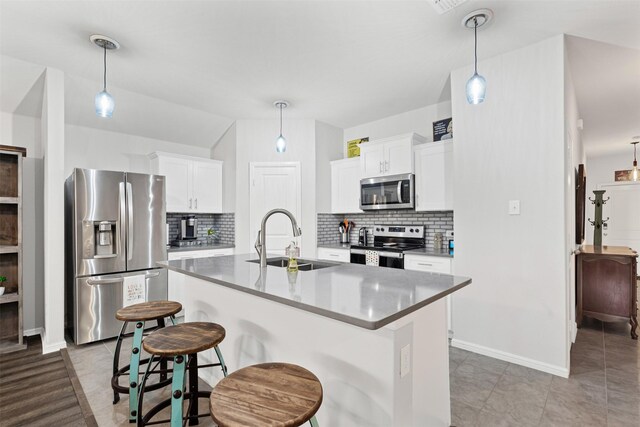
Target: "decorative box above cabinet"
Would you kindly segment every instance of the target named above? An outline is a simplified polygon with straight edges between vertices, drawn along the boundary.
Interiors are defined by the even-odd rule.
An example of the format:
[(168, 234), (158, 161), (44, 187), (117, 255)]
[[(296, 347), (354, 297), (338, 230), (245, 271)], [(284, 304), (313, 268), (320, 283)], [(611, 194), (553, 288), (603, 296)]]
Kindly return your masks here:
[(367, 178), (390, 175), (413, 173), (413, 145), (420, 144), (426, 142), (425, 138), (415, 133), (411, 133), (388, 138), (370, 141), (360, 145), (360, 159), (362, 178)]
[(222, 212), (222, 173), (223, 161), (178, 155), (168, 153), (156, 152), (149, 155), (151, 161), (152, 173), (166, 176), (166, 212), (218, 213)]
[(435, 142), (418, 145), (414, 148), (416, 211), (440, 211), (453, 210), (453, 143), (451, 140), (446, 142)]
[(331, 166), (331, 213), (354, 213), (361, 212), (359, 203), (360, 183), (360, 159), (356, 158), (350, 158), (330, 162)]

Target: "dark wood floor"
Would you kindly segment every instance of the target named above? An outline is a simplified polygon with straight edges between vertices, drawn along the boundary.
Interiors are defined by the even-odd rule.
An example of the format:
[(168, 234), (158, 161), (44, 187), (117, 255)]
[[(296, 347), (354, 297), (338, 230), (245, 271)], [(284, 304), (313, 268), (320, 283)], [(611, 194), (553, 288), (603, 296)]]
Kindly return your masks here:
[(31, 337), (28, 341), (28, 348), (22, 351), (0, 355), (0, 427), (19, 426), (97, 426), (94, 418), (65, 350), (43, 355), (40, 337)]

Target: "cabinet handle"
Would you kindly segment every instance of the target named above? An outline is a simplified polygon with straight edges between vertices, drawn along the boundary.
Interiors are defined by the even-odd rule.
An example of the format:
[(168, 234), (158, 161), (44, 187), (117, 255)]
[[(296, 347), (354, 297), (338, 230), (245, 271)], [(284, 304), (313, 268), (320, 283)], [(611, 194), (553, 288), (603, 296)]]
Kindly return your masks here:
[(432, 264), (426, 263), (420, 263), (419, 261), (418, 265), (425, 266), (433, 266)]
[(385, 161), (384, 164), (385, 168), (384, 169), (385, 172), (389, 170), (389, 161)]
[(196, 197), (195, 200), (195, 209), (198, 209), (198, 202)]
[(192, 200), (190, 197), (189, 202), (189, 209), (192, 209)]
[(379, 166), (379, 172), (383, 172), (383, 163), (384, 162), (380, 161)]
[(329, 254), (329, 256), (334, 257), (339, 257), (339, 255), (337, 254)]

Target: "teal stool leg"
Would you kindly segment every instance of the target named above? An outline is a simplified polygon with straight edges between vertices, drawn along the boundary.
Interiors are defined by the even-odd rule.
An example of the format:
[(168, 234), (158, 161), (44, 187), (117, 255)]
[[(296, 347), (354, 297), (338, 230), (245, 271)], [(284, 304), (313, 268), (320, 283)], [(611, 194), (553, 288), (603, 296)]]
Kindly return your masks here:
[(129, 418), (130, 422), (135, 422), (137, 417), (138, 401), (139, 369), (141, 350), (141, 346), (144, 328), (144, 322), (137, 322), (134, 331), (132, 347), (132, 352), (130, 360), (129, 375)]
[(185, 368), (186, 362), (184, 356), (175, 356), (173, 364), (172, 391), (171, 410), (171, 427), (182, 427), (183, 423), (183, 404), (185, 381)]
[(313, 427), (319, 427), (319, 425), (315, 416), (310, 419), (310, 425)]
[(224, 361), (224, 359), (220, 350), (218, 346), (215, 346), (214, 349), (221, 365), (224, 377), (227, 377), (227, 367)]

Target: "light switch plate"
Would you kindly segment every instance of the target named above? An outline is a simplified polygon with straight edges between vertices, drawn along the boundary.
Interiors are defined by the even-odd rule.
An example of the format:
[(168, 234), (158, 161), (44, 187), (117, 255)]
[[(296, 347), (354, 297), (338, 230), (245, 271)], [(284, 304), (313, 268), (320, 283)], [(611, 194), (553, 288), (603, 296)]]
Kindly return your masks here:
[(508, 211), (509, 215), (520, 215), (520, 200), (510, 200), (509, 203), (509, 209)]
[(400, 377), (404, 377), (410, 373), (411, 367), (411, 346), (412, 345), (408, 344), (401, 348), (400, 359)]

